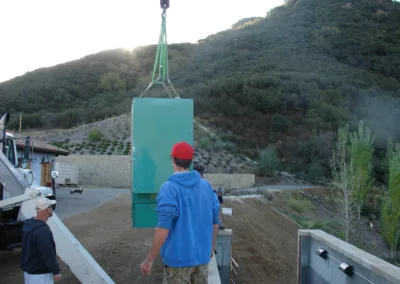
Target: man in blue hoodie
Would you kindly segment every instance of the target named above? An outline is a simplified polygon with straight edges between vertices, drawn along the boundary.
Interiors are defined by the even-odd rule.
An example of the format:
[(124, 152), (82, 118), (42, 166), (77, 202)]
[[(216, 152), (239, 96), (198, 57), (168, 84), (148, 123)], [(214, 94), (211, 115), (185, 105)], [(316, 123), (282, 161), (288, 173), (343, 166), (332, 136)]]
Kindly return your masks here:
[(153, 263), (160, 250), (164, 268), (164, 284), (172, 283), (197, 284), (208, 284), (208, 264), (213, 255), (218, 231), (219, 202), (209, 183), (196, 171), (190, 171), (190, 166), (193, 160), (194, 150), (192, 146), (185, 142), (179, 142), (173, 146), (170, 156), (174, 173), (161, 187), (157, 197), (157, 203), (156, 210), (158, 218), (158, 223), (155, 229), (153, 243), (147, 257), (141, 265), (142, 274), (146, 275), (150, 274)]
[(35, 218), (27, 219), (24, 223), (22, 231), (22, 251), (20, 261), (20, 265), (24, 273), (25, 284), (33, 284), (54, 283), (54, 280), (61, 280), (59, 264), (57, 260), (55, 243), (50, 228), (46, 223), (53, 214), (52, 206), (57, 202), (46, 198), (39, 198), (36, 202), (36, 207), (37, 215)]

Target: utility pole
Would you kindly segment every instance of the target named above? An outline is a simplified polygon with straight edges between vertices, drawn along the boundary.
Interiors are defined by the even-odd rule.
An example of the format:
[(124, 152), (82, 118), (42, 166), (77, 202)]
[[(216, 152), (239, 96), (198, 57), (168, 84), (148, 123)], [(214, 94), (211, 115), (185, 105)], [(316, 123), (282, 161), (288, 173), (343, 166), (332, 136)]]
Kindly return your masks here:
[(19, 131), (21, 134), (22, 128), (22, 112), (20, 112), (18, 113), (19, 117)]

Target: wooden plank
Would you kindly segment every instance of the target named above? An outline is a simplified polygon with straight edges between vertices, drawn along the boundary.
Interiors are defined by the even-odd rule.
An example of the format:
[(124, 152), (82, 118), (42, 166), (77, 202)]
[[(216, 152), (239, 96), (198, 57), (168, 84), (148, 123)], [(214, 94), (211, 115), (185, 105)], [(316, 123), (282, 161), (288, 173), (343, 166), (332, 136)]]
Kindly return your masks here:
[(47, 183), (51, 183), (51, 164), (49, 163), (45, 163), (41, 164), (41, 180), (40, 185), (42, 186), (46, 186)]
[(238, 274), (232, 265), (232, 269), (237, 276)]
[(233, 263), (234, 263), (237, 268), (239, 268), (239, 266), (236, 261), (235, 261), (233, 257), (231, 259)]
[(45, 185), (45, 164), (41, 164), (41, 174), (40, 185), (43, 186)]

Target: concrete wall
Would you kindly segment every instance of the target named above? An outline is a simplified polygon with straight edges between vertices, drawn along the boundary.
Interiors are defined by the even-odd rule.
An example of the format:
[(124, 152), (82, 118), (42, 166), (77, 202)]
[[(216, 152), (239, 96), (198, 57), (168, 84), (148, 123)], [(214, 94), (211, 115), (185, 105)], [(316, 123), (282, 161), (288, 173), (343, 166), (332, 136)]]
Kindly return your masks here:
[(224, 230), (219, 230), (218, 232), (215, 249), (216, 251), (216, 261), (220, 269), (219, 273), (221, 284), (231, 284), (231, 268), (232, 246), (232, 229), (226, 229)]
[[(400, 268), (391, 264), (326, 233), (320, 230), (299, 230), (298, 237), (298, 253), (299, 257), (298, 266), (298, 272), (299, 284), (310, 284), (314, 283), (329, 284), (347, 284), (370, 283), (379, 284), (400, 283)], [(353, 272), (351, 276), (346, 274), (338, 268), (344, 263), (353, 266)], [(316, 253), (320, 249), (327, 251), (326, 259), (321, 257)]]
[(255, 175), (253, 174), (204, 174), (204, 178), (209, 181), (212, 186), (215, 187), (221, 186), (225, 188), (247, 188), (253, 186), (255, 183)]
[(209, 263), (208, 268), (208, 284), (221, 284), (221, 281), (220, 276), (218, 272), (218, 268), (215, 255), (214, 255)]
[(106, 187), (116, 187), (131, 188), (130, 178), (131, 180), (131, 162), (130, 160), (131, 156), (123, 155), (70, 155), (68, 156), (61, 156), (56, 158), (56, 161), (73, 163), (79, 167), (79, 175), (78, 179), (79, 185), (88, 185)]
[[(56, 161), (75, 163), (79, 168), (79, 185), (88, 185), (108, 187), (118, 187), (131, 188), (131, 156), (125, 155), (71, 155), (67, 156), (61, 156), (56, 158)], [(216, 190), (215, 187), (222, 186), (225, 188), (244, 188), (253, 186), (255, 183), (255, 178), (254, 174), (205, 174), (204, 178), (208, 180)]]

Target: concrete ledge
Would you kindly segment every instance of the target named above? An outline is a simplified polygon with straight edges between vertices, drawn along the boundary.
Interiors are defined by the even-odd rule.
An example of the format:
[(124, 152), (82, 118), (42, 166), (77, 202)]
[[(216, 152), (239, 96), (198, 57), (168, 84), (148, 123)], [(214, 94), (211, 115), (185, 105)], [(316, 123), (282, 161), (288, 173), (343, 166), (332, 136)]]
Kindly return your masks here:
[(215, 255), (214, 255), (211, 260), (208, 267), (208, 284), (221, 284), (220, 276), (219, 273), (216, 260)]
[(205, 173), (204, 176), (205, 179), (208, 180), (213, 187), (217, 187), (220, 186), (226, 188), (246, 188), (254, 186), (255, 182), (255, 175), (253, 174), (215, 174)]
[[(391, 264), (356, 247), (333, 236), (321, 230), (298, 230), (299, 242), (301, 237), (310, 237), (323, 244), (327, 246), (326, 250), (327, 250), (329, 255), (329, 248), (334, 250), (341, 254), (345, 257), (359, 264), (368, 270), (372, 271), (377, 274), (384, 278), (393, 283), (400, 283), (400, 268)], [(312, 252), (308, 252), (311, 254)]]
[(218, 231), (218, 235), (232, 235), (232, 229), (223, 229), (225, 230), (220, 230)]

